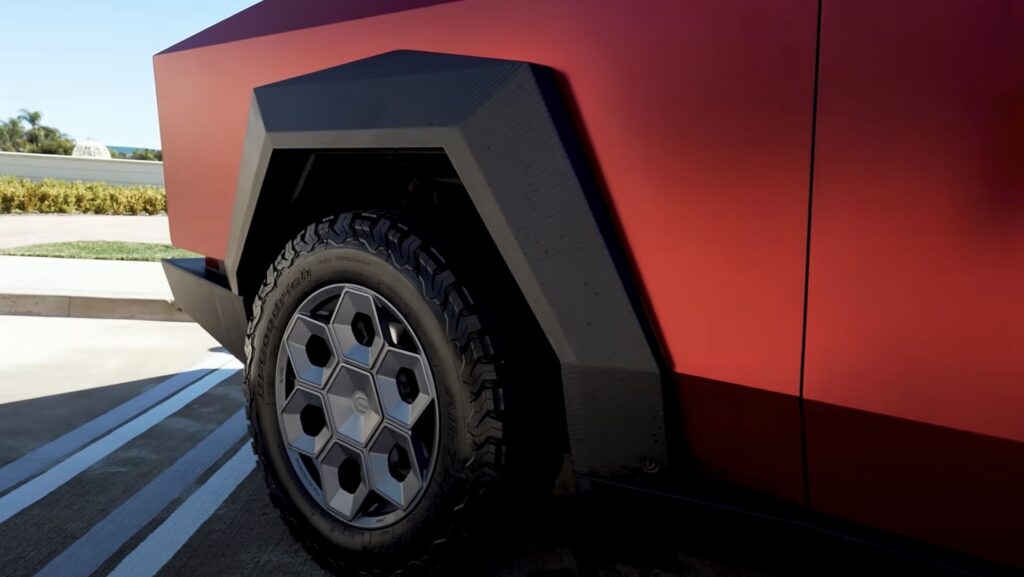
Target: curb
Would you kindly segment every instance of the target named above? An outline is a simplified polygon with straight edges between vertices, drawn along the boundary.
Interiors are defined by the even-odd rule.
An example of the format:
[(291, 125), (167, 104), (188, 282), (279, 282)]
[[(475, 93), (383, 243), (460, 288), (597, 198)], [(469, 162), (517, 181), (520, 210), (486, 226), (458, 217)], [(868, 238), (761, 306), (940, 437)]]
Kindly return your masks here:
[(75, 318), (121, 319), (189, 322), (193, 320), (168, 299), (57, 295), (37, 294), (0, 294), (0, 315), (18, 315)]

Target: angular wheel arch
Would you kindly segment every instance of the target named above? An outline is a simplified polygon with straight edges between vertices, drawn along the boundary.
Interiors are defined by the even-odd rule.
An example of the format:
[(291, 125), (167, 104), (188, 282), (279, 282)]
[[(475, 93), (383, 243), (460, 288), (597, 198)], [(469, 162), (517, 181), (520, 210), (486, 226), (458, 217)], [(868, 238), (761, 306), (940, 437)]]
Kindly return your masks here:
[(607, 478), (649, 478), (652, 471), (668, 472), (669, 448), (666, 443), (666, 386), (655, 339), (622, 249), (562, 99), (554, 71), (537, 64), (422, 52), (396, 51), (256, 88), (253, 93), (225, 263), (230, 288), (239, 294), (241, 273), (255, 262), (253, 223), (273, 221), (275, 207), (294, 199), (296, 187), (284, 187), (267, 176), (273, 152), (291, 150), (443, 150), (454, 167), (475, 208), (560, 361), (570, 446), (577, 474)]

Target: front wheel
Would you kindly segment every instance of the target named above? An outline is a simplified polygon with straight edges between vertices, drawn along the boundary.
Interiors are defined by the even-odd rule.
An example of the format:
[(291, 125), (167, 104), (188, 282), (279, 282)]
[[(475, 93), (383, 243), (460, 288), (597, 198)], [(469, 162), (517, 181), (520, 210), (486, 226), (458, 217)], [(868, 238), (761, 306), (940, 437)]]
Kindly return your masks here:
[(272, 500), (290, 529), (320, 563), (332, 570), (384, 575), (435, 572), (471, 528), (504, 474), (504, 420), (500, 358), (473, 297), (438, 253), (392, 214), (347, 213), (313, 224), (285, 247), (270, 269), (254, 303), (247, 335), (246, 391), (252, 439)]

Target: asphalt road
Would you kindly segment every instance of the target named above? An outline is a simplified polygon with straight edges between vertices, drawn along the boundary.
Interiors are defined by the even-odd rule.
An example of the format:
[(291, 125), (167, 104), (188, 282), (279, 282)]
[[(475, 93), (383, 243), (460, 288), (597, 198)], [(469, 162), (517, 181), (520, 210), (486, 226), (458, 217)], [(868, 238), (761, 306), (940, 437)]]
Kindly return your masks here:
[[(323, 572), (289, 536), (266, 497), (245, 436), (238, 364), (196, 326), (188, 323), (43, 318), (0, 316), (0, 574), (12, 577), (32, 575), (162, 575), (324, 576)], [(718, 513), (646, 503), (587, 504), (564, 494), (520, 508), (474, 541), (459, 574), (487, 576), (660, 576), (743, 577), (808, 574), (921, 574), (924, 569), (857, 547)]]

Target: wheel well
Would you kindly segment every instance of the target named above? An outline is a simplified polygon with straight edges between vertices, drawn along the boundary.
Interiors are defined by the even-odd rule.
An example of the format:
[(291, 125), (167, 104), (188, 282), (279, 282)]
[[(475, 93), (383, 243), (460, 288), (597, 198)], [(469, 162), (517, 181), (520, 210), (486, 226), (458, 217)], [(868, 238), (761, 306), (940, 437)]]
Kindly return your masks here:
[[(443, 148), (392, 150), (276, 150), (272, 154), (238, 269), (238, 287), (248, 312), (268, 268), (286, 243), (312, 222), (331, 215), (358, 210), (396, 210), (407, 216), (418, 232), (438, 248), (463, 282), (494, 305), (481, 312), (501, 328), (496, 337), (502, 350), (509, 352), (511, 371), (528, 367), (528, 375), (512, 375), (525, 387), (511, 387), (523, 391), (521, 402), (530, 404), (528, 420), (522, 422), (523, 434), (545, 436), (529, 442), (551, 443), (551, 434), (555, 434), (564, 452), (569, 448), (559, 359), (523, 295)], [(544, 383), (545, 395), (528, 385)], [(505, 427), (520, 428), (516, 418)], [(507, 404), (519, 404), (520, 399), (506, 399)], [(537, 427), (542, 422), (553, 428)]]

